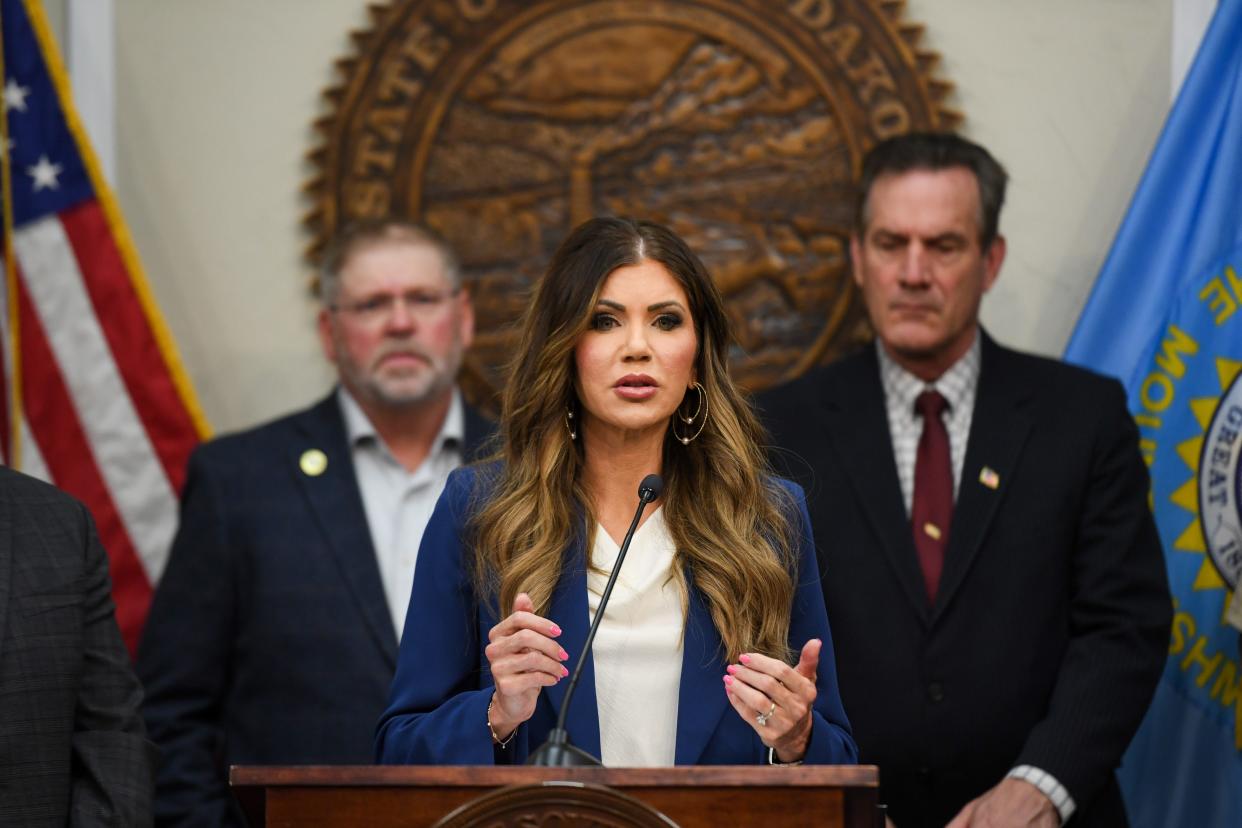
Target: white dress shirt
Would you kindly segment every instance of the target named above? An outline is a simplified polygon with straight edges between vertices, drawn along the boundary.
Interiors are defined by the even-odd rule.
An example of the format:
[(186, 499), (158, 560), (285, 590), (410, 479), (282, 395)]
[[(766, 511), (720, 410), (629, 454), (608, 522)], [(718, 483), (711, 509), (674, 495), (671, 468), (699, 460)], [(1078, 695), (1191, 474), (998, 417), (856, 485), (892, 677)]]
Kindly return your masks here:
[(413, 472), (407, 471), (384, 443), (361, 408), (343, 386), (338, 392), (355, 471), (381, 578), (397, 639), (401, 638), (411, 593), (416, 560), (423, 533), (450, 472), (461, 464), (464, 433), (464, 410), (459, 394), (455, 391), (448, 413), (427, 457)]
[[(657, 508), (635, 532), (594, 643), (593, 654), (602, 762), (609, 767), (672, 766), (675, 762), (676, 734), (686, 606), (684, 589), (673, 573), (675, 546), (664, 522), (662, 508)], [(589, 613), (593, 620), (619, 550), (618, 544), (597, 524), (591, 555), (592, 570), (587, 575)]]

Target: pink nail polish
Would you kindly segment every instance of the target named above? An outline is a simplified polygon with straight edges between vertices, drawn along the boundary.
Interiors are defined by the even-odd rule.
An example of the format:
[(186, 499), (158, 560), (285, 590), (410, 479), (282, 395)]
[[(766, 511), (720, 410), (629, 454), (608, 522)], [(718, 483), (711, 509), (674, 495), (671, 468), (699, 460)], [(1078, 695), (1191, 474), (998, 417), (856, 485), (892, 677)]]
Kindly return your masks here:
[(566, 667), (562, 666), (562, 672), (561, 674), (562, 678), (566, 677), (569, 675), (569, 671)]
[(739, 668), (735, 665), (727, 665), (727, 672), (731, 675), (735, 674)]
[(559, 657), (561, 660), (565, 660), (569, 657), (567, 652), (562, 648), (559, 651)]
[(550, 631), (551, 635), (555, 637), (560, 635), (562, 631), (560, 627), (555, 624), (551, 624)]
[(749, 664), (751, 660), (749, 654), (743, 654), (739, 657), (739, 661), (743, 664)]
[(724, 684), (731, 686), (734, 680), (731, 675), (724, 676)]

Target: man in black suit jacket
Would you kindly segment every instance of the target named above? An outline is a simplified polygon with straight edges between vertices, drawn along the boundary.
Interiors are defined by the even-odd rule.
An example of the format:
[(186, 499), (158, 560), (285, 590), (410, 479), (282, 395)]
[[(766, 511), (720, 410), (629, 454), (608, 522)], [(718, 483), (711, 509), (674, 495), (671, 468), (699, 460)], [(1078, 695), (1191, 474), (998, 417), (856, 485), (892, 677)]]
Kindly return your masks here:
[(0, 825), (28, 826), (101, 825), (140, 826), (151, 823), (154, 747), (146, 740), (139, 712), (141, 693), (115, 621), (107, 559), (88, 511), (73, 498), (40, 481), (0, 466)]
[(760, 401), (777, 447), (777, 463), (806, 487), (817, 542), (843, 697), (864, 762), (878, 764), (891, 822), (897, 826), (1055, 825), (1064, 819), (1090, 826), (1127, 823), (1114, 771), (1145, 711), (1164, 663), (1172, 609), (1158, 539), (1147, 505), (1148, 478), (1120, 384), (1065, 364), (1001, 348), (978, 327), (979, 301), (998, 275), (1006, 247), (997, 230), (1006, 174), (984, 149), (953, 135), (911, 135), (878, 144), (864, 163), (861, 204), (851, 249), (855, 273), (879, 341), (875, 346), (769, 394)]
[(215, 440), (197, 449), (190, 462), (178, 533), (147, 622), (137, 665), (149, 695), (143, 710), (152, 736), (166, 754), (157, 780), (156, 817), (161, 824), (219, 826), (243, 821), (226, 786), (228, 764), (343, 764), (372, 762), (374, 726), (386, 703), (422, 529), (450, 470), (472, 458), (490, 431), (487, 422), (462, 402), (454, 381), (473, 330), (472, 309), (451, 250), (424, 229), (400, 220), (355, 225), (328, 249), (321, 269), (319, 330), (325, 354), (336, 365), (341, 387), (313, 407), (252, 430)]

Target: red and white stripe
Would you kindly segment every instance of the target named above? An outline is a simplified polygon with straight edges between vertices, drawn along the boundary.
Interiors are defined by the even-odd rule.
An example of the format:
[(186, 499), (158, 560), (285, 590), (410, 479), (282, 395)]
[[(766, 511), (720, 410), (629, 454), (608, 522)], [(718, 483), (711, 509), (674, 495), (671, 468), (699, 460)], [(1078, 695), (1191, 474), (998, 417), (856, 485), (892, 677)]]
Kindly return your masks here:
[(12, 236), (18, 272), (18, 340), (14, 355), (20, 363), (19, 467), (77, 496), (90, 508), (110, 557), (118, 620), (131, 648), (135, 647), (153, 587), (165, 564), (177, 521), (177, 498), (189, 452), (199, 437), (102, 211), (94, 201), (20, 227)]

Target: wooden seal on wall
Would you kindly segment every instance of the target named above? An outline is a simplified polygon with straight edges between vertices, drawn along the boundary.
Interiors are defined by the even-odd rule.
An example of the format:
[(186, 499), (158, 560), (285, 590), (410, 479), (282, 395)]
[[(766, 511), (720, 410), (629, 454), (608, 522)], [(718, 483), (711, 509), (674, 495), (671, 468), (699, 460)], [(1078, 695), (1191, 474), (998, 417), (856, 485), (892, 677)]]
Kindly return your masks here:
[(333, 112), (315, 124), (324, 141), (310, 156), (317, 172), (305, 188), (315, 204), (307, 219), (313, 257), (339, 227), (353, 219), (397, 213), (428, 223), (458, 251), (474, 297), (479, 331), (463, 370), (463, 386), (473, 402), (490, 406), (516, 339), (514, 325), (551, 254), (574, 225), (596, 214), (628, 215), (668, 224), (699, 252), (725, 296), (739, 342), (732, 355), (735, 377), (754, 391), (794, 377), (868, 336), (865, 313), (848, 273), (847, 252), (858, 166), (865, 151), (879, 139), (914, 129), (952, 128), (961, 118), (943, 104), (951, 85), (933, 78), (937, 56), (917, 48), (923, 27), (902, 20), (903, 2), (824, 0), (404, 0), (371, 8), (373, 28), (353, 34), (358, 54), (339, 61), (343, 83), (325, 93)]

